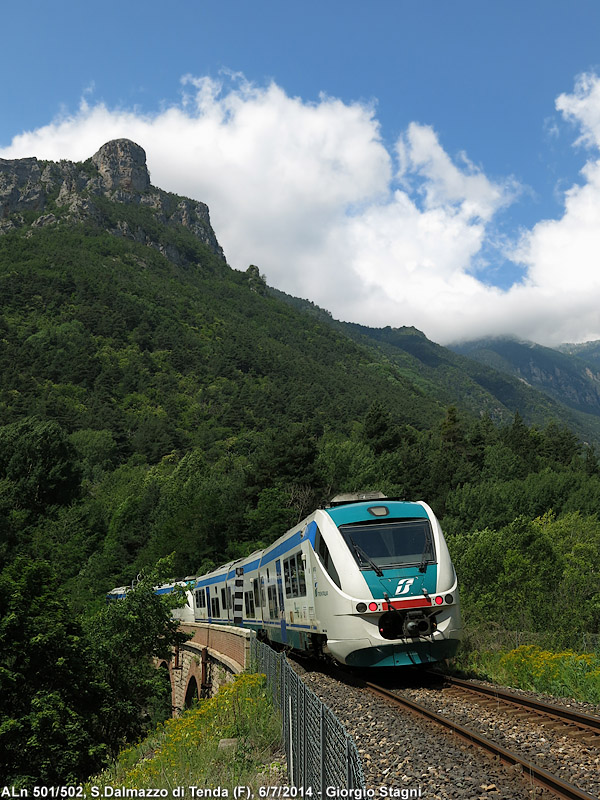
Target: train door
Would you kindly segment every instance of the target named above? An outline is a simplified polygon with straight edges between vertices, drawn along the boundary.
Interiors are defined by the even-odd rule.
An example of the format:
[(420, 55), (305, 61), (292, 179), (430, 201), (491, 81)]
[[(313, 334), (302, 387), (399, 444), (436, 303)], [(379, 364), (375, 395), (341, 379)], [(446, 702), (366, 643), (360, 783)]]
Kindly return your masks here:
[(222, 599), (222, 613), (224, 613), (228, 622), (232, 622), (233, 602), (231, 584), (226, 575), (225, 585), (221, 591)]
[(254, 601), (254, 617), (257, 622), (262, 622), (263, 618), (263, 611), (261, 594), (260, 589), (260, 577), (257, 571), (257, 576), (252, 579), (250, 583)]
[(283, 587), (281, 565), (281, 561), (279, 558), (276, 562), (277, 588), (277, 593), (279, 601), (279, 612), (281, 623), (281, 634), (283, 644), (287, 643), (287, 636), (285, 615), (285, 611)]
[(263, 622), (263, 628), (265, 627), (264, 622), (269, 619), (268, 612), (268, 604), (267, 597), (268, 599), (265, 577), (265, 575), (259, 572), (259, 588), (260, 598), (261, 614), (261, 618)]
[(314, 552), (310, 546), (302, 556), (305, 573), (306, 595), (306, 618), (311, 626), (316, 622), (316, 616), (315, 609), (316, 605), (315, 600), (315, 591), (316, 569), (312, 554)]
[(210, 589), (207, 585), (206, 590), (206, 599), (207, 613), (207, 617), (210, 621), (211, 616), (212, 618), (211, 603), (210, 593)]

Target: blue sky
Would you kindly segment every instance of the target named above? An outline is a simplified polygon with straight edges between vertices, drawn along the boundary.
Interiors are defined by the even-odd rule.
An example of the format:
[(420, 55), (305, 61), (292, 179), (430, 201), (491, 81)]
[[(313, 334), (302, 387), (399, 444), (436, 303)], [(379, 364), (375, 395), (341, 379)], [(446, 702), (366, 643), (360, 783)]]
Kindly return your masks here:
[(95, 6), (72, 0), (34, 1), (4, 7), (0, 93), (0, 157), (86, 158), (110, 137), (129, 136), (145, 147), (154, 184), (208, 201), (216, 232), (233, 267), (257, 263), (271, 284), (311, 299), (343, 318), (376, 325), (415, 325), (440, 342), (486, 334), (512, 333), (546, 343), (600, 338), (600, 287), (594, 213), (600, 214), (600, 189), (596, 192), (600, 119), (600, 93), (594, 80), (600, 72), (600, 3), (529, 0), (462, 2), (344, 1), (291, 3), (230, 0), (107, 1)]

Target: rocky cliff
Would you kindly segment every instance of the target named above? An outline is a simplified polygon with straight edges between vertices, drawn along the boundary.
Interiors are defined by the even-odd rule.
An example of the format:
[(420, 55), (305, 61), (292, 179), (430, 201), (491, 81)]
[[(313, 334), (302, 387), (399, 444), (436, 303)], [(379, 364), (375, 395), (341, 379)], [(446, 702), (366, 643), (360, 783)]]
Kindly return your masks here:
[[(181, 226), (189, 230), (216, 255), (226, 260), (211, 225), (208, 208), (204, 203), (170, 194), (151, 185), (144, 148), (127, 139), (118, 139), (106, 143), (87, 161), (80, 163), (65, 161), (51, 162), (30, 158), (12, 160), (0, 159), (0, 235), (27, 225), (34, 227), (92, 221), (113, 233), (155, 247), (175, 263), (186, 263), (186, 255), (175, 245), (159, 241), (153, 234), (154, 221), (173, 228)], [(150, 216), (132, 221), (131, 215), (115, 213), (116, 204), (145, 208), (152, 212)], [(111, 204), (112, 213), (107, 214), (106, 200)]]

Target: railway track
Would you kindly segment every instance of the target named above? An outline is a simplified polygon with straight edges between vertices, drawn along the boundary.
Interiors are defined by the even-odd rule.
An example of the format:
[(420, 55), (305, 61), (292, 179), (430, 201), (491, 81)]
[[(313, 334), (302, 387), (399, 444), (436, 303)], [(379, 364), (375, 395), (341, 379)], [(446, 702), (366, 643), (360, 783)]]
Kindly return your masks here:
[(534, 716), (544, 725), (556, 730), (563, 729), (568, 734), (591, 746), (600, 747), (600, 716), (582, 713), (571, 708), (549, 703), (499, 687), (485, 685), (448, 676), (444, 676), (443, 680), (450, 687), (450, 691), (457, 693), (466, 692), (475, 697), (476, 701), (487, 708), (506, 708), (508, 713), (515, 709), (522, 718)]
[[(558, 797), (568, 800), (598, 800), (597, 796), (590, 794), (522, 757), (519, 753), (505, 748), (474, 730), (460, 725), (448, 717), (430, 709), (423, 705), (369, 681), (364, 681), (365, 688), (390, 702), (428, 719), (450, 730), (462, 739), (483, 749), (488, 753), (511, 765), (519, 765), (529, 779)], [(451, 684), (465, 691), (483, 694), (488, 697), (493, 697), (512, 708), (520, 708), (528, 715), (530, 709), (536, 713), (561, 724), (574, 725), (587, 736), (590, 732), (600, 735), (600, 719), (529, 699), (500, 689), (483, 690), (480, 686), (452, 679)]]
[[(395, 767), (398, 780), (422, 781), (427, 785), (426, 771), (431, 770), (431, 760), (427, 761), (427, 753), (438, 752), (441, 768), (427, 784), (437, 797), (475, 797), (479, 787), (481, 797), (498, 798), (531, 797), (536, 784), (543, 798), (558, 797), (568, 800), (600, 800), (600, 717), (501, 688), (465, 681), (436, 673), (424, 673), (425, 680), (405, 682), (401, 689), (396, 682), (387, 688), (338, 669), (323, 671), (313, 663), (308, 676), (312, 687), (342, 720), (366, 755), (365, 774), (370, 773), (373, 787), (379, 779), (378, 763)], [(451, 782), (456, 775), (462, 780), (462, 766), (447, 767), (456, 756), (448, 756), (459, 740), (474, 747), (471, 769), (464, 794)], [(451, 732), (443, 746), (439, 735), (426, 747), (427, 726), (442, 727)], [(391, 721), (399, 709), (414, 715), (414, 722), (400, 725)], [(365, 695), (372, 696), (391, 710), (387, 714), (370, 707)], [(500, 762), (508, 770), (511, 789), (507, 791), (506, 772), (500, 773)], [(413, 754), (395, 761), (395, 753), (410, 753), (412, 747)], [(476, 756), (477, 749), (483, 753), (480, 760)], [(556, 758), (556, 751), (560, 751), (561, 761)], [(496, 776), (486, 780), (485, 774)], [(490, 765), (487, 774), (484, 762)], [(496, 783), (496, 791), (489, 789)]]

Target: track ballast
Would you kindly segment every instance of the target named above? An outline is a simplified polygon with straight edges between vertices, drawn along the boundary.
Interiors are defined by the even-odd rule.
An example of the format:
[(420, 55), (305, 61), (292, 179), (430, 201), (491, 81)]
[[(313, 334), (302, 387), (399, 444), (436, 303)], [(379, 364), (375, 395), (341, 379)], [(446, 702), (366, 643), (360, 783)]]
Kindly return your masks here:
[[(543, 721), (537, 716), (504, 704), (498, 697), (481, 701), (467, 697), (465, 688), (449, 687), (434, 679), (412, 680), (390, 687), (393, 694), (424, 707), (434, 717), (439, 714), (472, 734), (472, 746), (462, 741), (456, 733), (440, 727), (440, 723), (394, 707), (390, 698), (374, 696), (366, 685), (358, 685), (357, 681), (348, 682), (309, 668), (302, 676), (334, 712), (354, 737), (363, 761), (368, 786), (373, 789), (383, 786), (422, 790), (420, 796), (436, 800), (494, 798), (513, 800), (535, 797), (600, 798), (600, 738), (587, 731), (565, 730), (564, 724), (557, 721)], [(474, 738), (483, 738), (508, 753), (509, 759), (517, 762), (511, 766), (477, 748)], [(574, 787), (542, 789), (537, 782), (545, 771)]]

